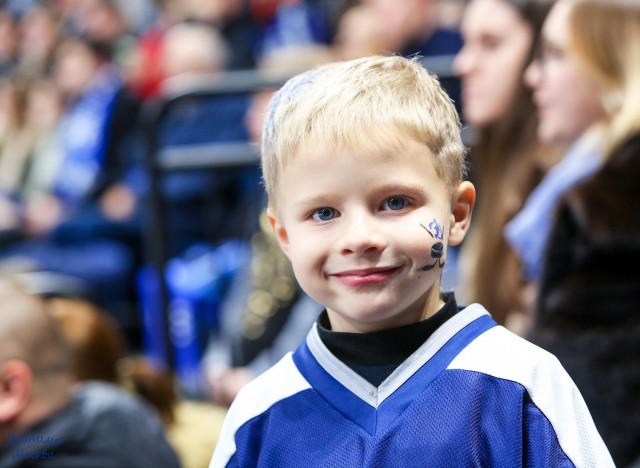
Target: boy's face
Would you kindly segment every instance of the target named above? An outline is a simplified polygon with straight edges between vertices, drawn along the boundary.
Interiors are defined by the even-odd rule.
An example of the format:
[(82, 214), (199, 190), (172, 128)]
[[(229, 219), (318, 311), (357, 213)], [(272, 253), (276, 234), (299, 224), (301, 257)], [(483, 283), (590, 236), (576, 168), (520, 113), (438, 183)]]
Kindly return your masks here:
[(308, 294), (327, 308), (332, 327), (334, 331), (366, 332), (390, 328), (416, 322), (435, 313), (440, 306), (439, 281), (446, 256), (446, 245), (461, 242), (468, 225), (475, 194), (471, 183), (463, 182), (452, 197), (437, 174), (427, 148), (411, 140), (402, 151), (372, 154), (348, 150), (326, 156), (319, 145), (297, 156), (281, 171), (273, 205), (269, 212), (271, 221), (281, 246), (291, 261), (299, 283)]

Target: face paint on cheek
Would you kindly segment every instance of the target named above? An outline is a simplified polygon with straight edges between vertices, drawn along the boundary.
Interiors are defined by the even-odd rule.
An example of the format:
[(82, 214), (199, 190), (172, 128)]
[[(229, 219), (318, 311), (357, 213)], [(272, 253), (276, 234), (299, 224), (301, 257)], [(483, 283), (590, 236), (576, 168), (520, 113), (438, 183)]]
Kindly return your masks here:
[[(420, 271), (428, 271), (437, 266), (443, 268), (446, 262), (441, 259), (444, 253), (444, 242), (438, 241), (431, 247), (431, 257), (436, 261), (419, 268), (417, 269)], [(438, 222), (434, 218), (427, 227), (421, 224), (420, 225), (432, 238), (442, 240), (444, 237), (444, 230)]]
[[(444, 231), (443, 227), (439, 224), (435, 218), (429, 223), (428, 228), (428, 232), (435, 238), (442, 241), (444, 237)], [(431, 231), (433, 231), (433, 235), (432, 233)]]
[(442, 257), (444, 250), (444, 246), (442, 242), (437, 242), (432, 246), (431, 253), (432, 258), (439, 259)]

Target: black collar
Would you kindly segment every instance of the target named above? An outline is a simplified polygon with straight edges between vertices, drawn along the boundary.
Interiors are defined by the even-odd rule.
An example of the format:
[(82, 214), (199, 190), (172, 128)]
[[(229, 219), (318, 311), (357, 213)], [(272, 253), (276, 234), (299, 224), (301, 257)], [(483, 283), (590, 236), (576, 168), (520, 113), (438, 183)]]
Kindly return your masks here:
[(426, 319), (416, 323), (390, 329), (367, 333), (332, 332), (326, 309), (318, 318), (317, 327), (320, 338), (327, 348), (339, 359), (376, 387), (383, 381), (403, 362), (412, 354), (443, 324), (458, 312), (457, 304), (453, 293), (445, 293), (442, 298), (446, 303), (437, 313)]

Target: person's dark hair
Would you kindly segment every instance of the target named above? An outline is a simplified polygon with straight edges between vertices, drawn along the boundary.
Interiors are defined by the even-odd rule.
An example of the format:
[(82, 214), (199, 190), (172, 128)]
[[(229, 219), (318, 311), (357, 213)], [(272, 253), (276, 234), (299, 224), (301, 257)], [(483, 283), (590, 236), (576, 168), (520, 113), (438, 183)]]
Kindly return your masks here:
[(505, 0), (514, 7), (533, 29), (534, 37), (533, 46), (531, 50), (530, 59), (534, 57), (533, 56), (539, 43), (540, 34), (546, 17), (552, 6), (555, 0)]
[(105, 41), (96, 39), (84, 38), (79, 39), (86, 43), (87, 47), (97, 59), (100, 63), (108, 62), (112, 60), (114, 55), (113, 45)]

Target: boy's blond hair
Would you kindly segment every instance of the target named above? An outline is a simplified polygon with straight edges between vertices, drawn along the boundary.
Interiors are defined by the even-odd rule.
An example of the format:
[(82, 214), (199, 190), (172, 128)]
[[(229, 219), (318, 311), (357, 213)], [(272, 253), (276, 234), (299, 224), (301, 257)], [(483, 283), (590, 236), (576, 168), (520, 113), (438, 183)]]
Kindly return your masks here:
[(340, 150), (357, 149), (361, 151), (402, 151), (408, 139), (424, 144), (433, 156), (436, 170), (452, 192), (465, 175), (464, 158), (465, 150), (461, 139), (459, 117), (451, 100), (435, 78), (417, 60), (394, 56), (375, 56), (365, 58), (325, 65), (292, 78), (274, 95), (267, 112), (262, 141), (262, 166), (264, 183), (271, 205), (274, 201), (279, 172), (293, 157), (299, 157), (307, 148), (320, 147), (329, 155)]

